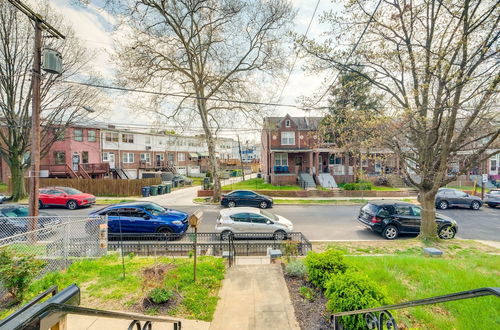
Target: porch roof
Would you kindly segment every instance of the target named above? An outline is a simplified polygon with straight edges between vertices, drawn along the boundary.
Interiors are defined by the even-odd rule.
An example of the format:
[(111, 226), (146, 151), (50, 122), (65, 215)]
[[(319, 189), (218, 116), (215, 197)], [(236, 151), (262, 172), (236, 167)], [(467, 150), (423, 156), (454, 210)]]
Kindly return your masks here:
[(273, 148), (272, 147), (271, 152), (309, 152), (313, 150), (309, 148), (308, 148)]

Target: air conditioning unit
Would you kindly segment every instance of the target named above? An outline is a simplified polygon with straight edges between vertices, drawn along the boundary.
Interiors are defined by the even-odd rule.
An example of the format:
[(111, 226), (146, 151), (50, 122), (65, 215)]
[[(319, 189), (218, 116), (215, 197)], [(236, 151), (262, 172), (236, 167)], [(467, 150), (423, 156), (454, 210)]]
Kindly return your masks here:
[(47, 72), (55, 74), (61, 74), (62, 72), (62, 58), (61, 54), (57, 51), (49, 48), (44, 48), (42, 52), (42, 69)]
[(150, 146), (146, 146), (146, 150), (151, 150), (152, 147)]

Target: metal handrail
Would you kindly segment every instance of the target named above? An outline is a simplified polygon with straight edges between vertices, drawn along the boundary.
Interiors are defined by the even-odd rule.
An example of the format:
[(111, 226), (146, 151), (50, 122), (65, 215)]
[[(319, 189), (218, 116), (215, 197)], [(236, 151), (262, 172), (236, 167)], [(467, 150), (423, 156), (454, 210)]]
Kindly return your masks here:
[[(397, 326), (392, 316), (387, 310), (394, 310), (432, 304), (480, 297), (485, 296), (493, 295), (500, 298), (500, 287), (485, 287), (471, 290), (458, 292), (450, 294), (427, 298), (396, 304), (364, 309), (352, 311), (341, 312), (330, 315), (330, 321), (334, 324), (334, 329), (338, 328), (337, 317), (352, 315), (365, 314), (367, 325), (370, 329), (382, 329), (383, 318), (387, 318), (392, 328), (397, 329)], [(373, 314), (375, 312), (381, 312), (378, 318)]]

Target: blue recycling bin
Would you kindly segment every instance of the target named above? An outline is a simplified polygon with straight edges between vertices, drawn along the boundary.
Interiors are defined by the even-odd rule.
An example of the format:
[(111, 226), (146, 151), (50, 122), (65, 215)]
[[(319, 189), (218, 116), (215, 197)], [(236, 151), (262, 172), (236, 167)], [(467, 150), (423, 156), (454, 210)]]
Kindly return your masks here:
[(148, 186), (144, 186), (146, 187), (142, 187), (141, 192), (142, 192), (142, 196), (145, 197), (149, 197), (150, 195), (150, 187)]

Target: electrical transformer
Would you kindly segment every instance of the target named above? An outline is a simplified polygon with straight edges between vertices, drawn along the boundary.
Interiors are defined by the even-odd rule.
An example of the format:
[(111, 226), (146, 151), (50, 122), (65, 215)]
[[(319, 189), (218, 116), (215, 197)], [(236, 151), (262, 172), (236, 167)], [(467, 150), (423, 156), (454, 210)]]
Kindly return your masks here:
[(62, 58), (61, 54), (57, 51), (53, 49), (48, 48), (44, 48), (42, 52), (42, 69), (45, 71), (49, 73), (57, 74), (61, 74), (62, 72)]

